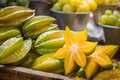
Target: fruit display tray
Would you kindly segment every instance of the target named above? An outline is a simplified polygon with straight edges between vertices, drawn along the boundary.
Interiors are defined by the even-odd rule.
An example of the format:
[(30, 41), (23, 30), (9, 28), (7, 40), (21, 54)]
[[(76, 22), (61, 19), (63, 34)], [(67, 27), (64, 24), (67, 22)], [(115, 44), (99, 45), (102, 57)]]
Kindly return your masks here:
[(66, 76), (65, 76), (58, 74), (50, 73), (39, 71), (33, 70), (28, 68), (20, 67), (12, 66), (8, 66), (0, 65), (0, 80), (73, 80), (73, 79)]

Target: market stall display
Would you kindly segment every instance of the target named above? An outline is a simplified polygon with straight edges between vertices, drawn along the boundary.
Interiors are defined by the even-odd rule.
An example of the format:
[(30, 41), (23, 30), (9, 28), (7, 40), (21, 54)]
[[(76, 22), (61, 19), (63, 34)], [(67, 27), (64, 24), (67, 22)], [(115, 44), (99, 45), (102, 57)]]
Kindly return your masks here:
[[(64, 1), (65, 0), (60, 0), (55, 3), (55, 1), (51, 10), (54, 14), (53, 13), (54, 16), (59, 13), (60, 13), (59, 19), (55, 17), (55, 18), (48, 16), (43, 15), (35, 16), (35, 10), (33, 10), (29, 8), (18, 6), (14, 6), (6, 7), (0, 10), (0, 37), (1, 35), (0, 42), (1, 42), (0, 49), (0, 75), (0, 79), (4, 79), (13, 80), (11, 79), (20, 80), (20, 76), (24, 77), (25, 80), (35, 80), (33, 79), (42, 80), (78, 80), (93, 80), (116, 79), (120, 79), (119, 77), (120, 67), (119, 56), (116, 58), (113, 57), (118, 53), (119, 49), (120, 42), (116, 41), (118, 43), (117, 44), (112, 41), (112, 42), (107, 41), (106, 35), (107, 37), (110, 32), (106, 34), (107, 29), (105, 32), (106, 45), (100, 45), (98, 41), (94, 42), (89, 40), (88, 37), (88, 29), (84, 26), (88, 23), (87, 19), (89, 19), (89, 12), (97, 9), (97, 5), (95, 1), (90, 0), (94, 2), (91, 3), (87, 0), (81, 1), (83, 0), (70, 0), (70, 3), (68, 0)], [(107, 15), (110, 19), (108, 20), (104, 20), (104, 17), (99, 18), (101, 24), (97, 23), (101, 26), (107, 28), (111, 27), (114, 28), (119, 31), (119, 27), (115, 27), (114, 25), (118, 24), (119, 19), (119, 15), (117, 11), (113, 12), (113, 14), (111, 10), (107, 10), (103, 16)], [(56, 23), (59, 20), (63, 21), (65, 20), (69, 21), (70, 16), (72, 21), (68, 22), (71, 23), (75, 22), (77, 25), (82, 27), (82, 29), (76, 27), (76, 25), (72, 25), (65, 26), (69, 23), (59, 26), (61, 25)], [(57, 9), (55, 5), (59, 3), (61, 3), (58, 5), (62, 5), (62, 9)], [(89, 4), (89, 9), (82, 9), (86, 7), (83, 6), (88, 6)], [(93, 7), (92, 4), (96, 4), (96, 7)], [(109, 2), (104, 2), (106, 6)], [(113, 20), (113, 16), (115, 17), (113, 21), (112, 19), (111, 21), (111, 15)], [(105, 76), (109, 74), (114, 76)], [(74, 20), (78, 17), (78, 21)], [(3, 77), (7, 74), (7, 78)], [(107, 21), (111, 22), (107, 24)], [(83, 23), (85, 24), (83, 25), (79, 25)], [(79, 6), (79, 12), (78, 9), (78, 4)], [(84, 22), (81, 22), (80, 24), (80, 20)], [(107, 42), (110, 44), (108, 46)], [(115, 2), (110, 2), (110, 3), (114, 3)], [(115, 74), (111, 74), (111, 72), (113, 73)], [(113, 35), (114, 33), (110, 34)], [(77, 10), (76, 12), (74, 11)], [(85, 10), (83, 11), (80, 10)], [(78, 15), (76, 16), (73, 15)], [(115, 33), (116, 34), (117, 30)], [(10, 79), (8, 78), (11, 77)]]

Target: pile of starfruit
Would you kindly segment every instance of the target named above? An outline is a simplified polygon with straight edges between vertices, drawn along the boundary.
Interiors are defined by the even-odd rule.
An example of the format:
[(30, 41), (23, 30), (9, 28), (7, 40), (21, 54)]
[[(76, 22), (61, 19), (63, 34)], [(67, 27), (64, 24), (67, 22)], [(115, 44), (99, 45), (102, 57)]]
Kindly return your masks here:
[(120, 80), (120, 62), (118, 62), (114, 59), (112, 59), (116, 52), (117, 52), (118, 46), (116, 45), (99, 45), (98, 47), (98, 42), (92, 42), (87, 40), (88, 31), (87, 29), (78, 32), (72, 31), (67, 26), (65, 30), (61, 30), (59, 29), (57, 24), (55, 24), (56, 19), (52, 17), (48, 16), (42, 16), (44, 15), (39, 16), (35, 16), (35, 11), (25, 7), (15, 6), (10, 6), (12, 7), (7, 7), (0, 10), (0, 64), (6, 65), (17, 65), (37, 70), (54, 73), (57, 73), (65, 75), (71, 76), (71, 78), (75, 77), (75, 80), (87, 79), (90, 80), (109, 80), (111, 79)]

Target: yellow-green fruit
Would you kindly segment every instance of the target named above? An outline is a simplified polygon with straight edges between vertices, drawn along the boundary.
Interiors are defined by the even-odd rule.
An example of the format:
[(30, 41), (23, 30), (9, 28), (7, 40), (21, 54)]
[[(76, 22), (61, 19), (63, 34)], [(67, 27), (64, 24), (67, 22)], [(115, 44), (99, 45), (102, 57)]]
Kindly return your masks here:
[(44, 32), (52, 30), (59, 30), (58, 25), (56, 24), (51, 24), (49, 25), (43, 27), (43, 28), (36, 30), (32, 32), (25, 33), (24, 35), (26, 38), (31, 37), (32, 39), (36, 39), (38, 36)]
[(89, 12), (91, 9), (88, 3), (87, 2), (83, 2), (83, 4), (79, 5), (77, 8), (76, 12)]
[(35, 38), (40, 34), (49, 30), (59, 29), (57, 28), (59, 27), (55, 24), (51, 24), (56, 21), (55, 20), (55, 19), (49, 16), (36, 16), (32, 18), (27, 21), (23, 27), (23, 31), (24, 35), (26, 38), (30, 37)]
[(10, 55), (16, 50), (22, 47), (23, 45), (23, 38), (22, 37), (18, 38), (14, 37), (16, 38), (11, 38), (5, 41), (0, 47), (0, 61), (4, 58)]
[(36, 11), (32, 10), (29, 8), (18, 6), (9, 6), (11, 7), (7, 7), (0, 10), (0, 26), (19, 26), (20, 25), (25, 21), (29, 19), (34, 16), (35, 12)]
[(36, 52), (43, 55), (44, 54), (45, 54), (57, 51), (58, 49), (64, 45), (64, 38), (63, 40), (64, 31), (60, 30), (51, 30), (53, 31), (49, 31), (42, 34), (38, 37), (35, 43), (35, 48)]
[(101, 48), (105, 53), (106, 54), (111, 58), (114, 56), (118, 49), (118, 46), (114, 45), (105, 45), (107, 46), (102, 46)]
[[(23, 45), (17, 49), (13, 48), (11, 48), (15, 50), (12, 52), (10, 50), (8, 54), (10, 55), (6, 55), (4, 58), (0, 59), (0, 64), (8, 64), (17, 62), (24, 58), (28, 53), (30, 51), (32, 44), (32, 40), (26, 40), (22, 42), (24, 43), (20, 45)], [(16, 45), (17, 45), (17, 44), (16, 43)]]
[(97, 3), (93, 0), (87, 0), (87, 2), (89, 5), (92, 11), (96, 10), (97, 8)]
[(51, 53), (41, 56), (34, 61), (32, 68), (33, 69), (44, 71), (48, 72), (59, 73), (63, 73), (64, 71), (64, 64), (62, 60), (52, 58), (53, 53)]
[(95, 58), (94, 57), (95, 60), (102, 68), (107, 69), (112, 68), (113, 67), (112, 62), (109, 57), (105, 54), (100, 53), (102, 54), (97, 54)]
[(120, 70), (104, 70), (106, 71), (101, 72), (97, 75), (95, 76), (93, 80), (120, 80)]
[(0, 28), (0, 44), (1, 44), (8, 39), (13, 37), (20, 36), (21, 36), (21, 34), (19, 30), (15, 28), (12, 28), (8, 27), (10, 28), (3, 27), (5, 28)]
[(58, 2), (54, 4), (52, 8), (53, 10), (60, 11), (62, 10), (62, 4)]
[(74, 12), (74, 8), (70, 5), (68, 4), (64, 4), (63, 8), (62, 9), (63, 12)]
[(98, 71), (99, 70), (99, 66), (92, 57), (88, 57), (88, 61), (86, 67), (85, 68), (85, 72), (87, 79), (89, 79), (93, 77)]
[(40, 55), (34, 52), (29, 52), (24, 58), (16, 63), (12, 64), (13, 65), (18, 65), (29, 68), (33, 66), (32, 65), (36, 58), (37, 59), (39, 56), (40, 58)]

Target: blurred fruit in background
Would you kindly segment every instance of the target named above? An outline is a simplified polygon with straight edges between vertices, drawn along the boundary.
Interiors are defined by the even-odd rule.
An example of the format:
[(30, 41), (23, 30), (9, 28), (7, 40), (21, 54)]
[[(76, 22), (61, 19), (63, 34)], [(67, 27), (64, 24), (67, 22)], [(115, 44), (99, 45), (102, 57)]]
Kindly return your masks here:
[(52, 9), (57, 11), (70, 12), (88, 12), (93, 11), (97, 9), (97, 3), (93, 0), (59, 0), (53, 5)]
[(1, 8), (9, 6), (28, 6), (29, 2), (31, 1), (29, 0), (0, 0), (0, 6)]
[(102, 16), (100, 18), (100, 23), (106, 25), (116, 26), (120, 27), (120, 12), (118, 11), (113, 11), (113, 12), (110, 10), (106, 10)]

